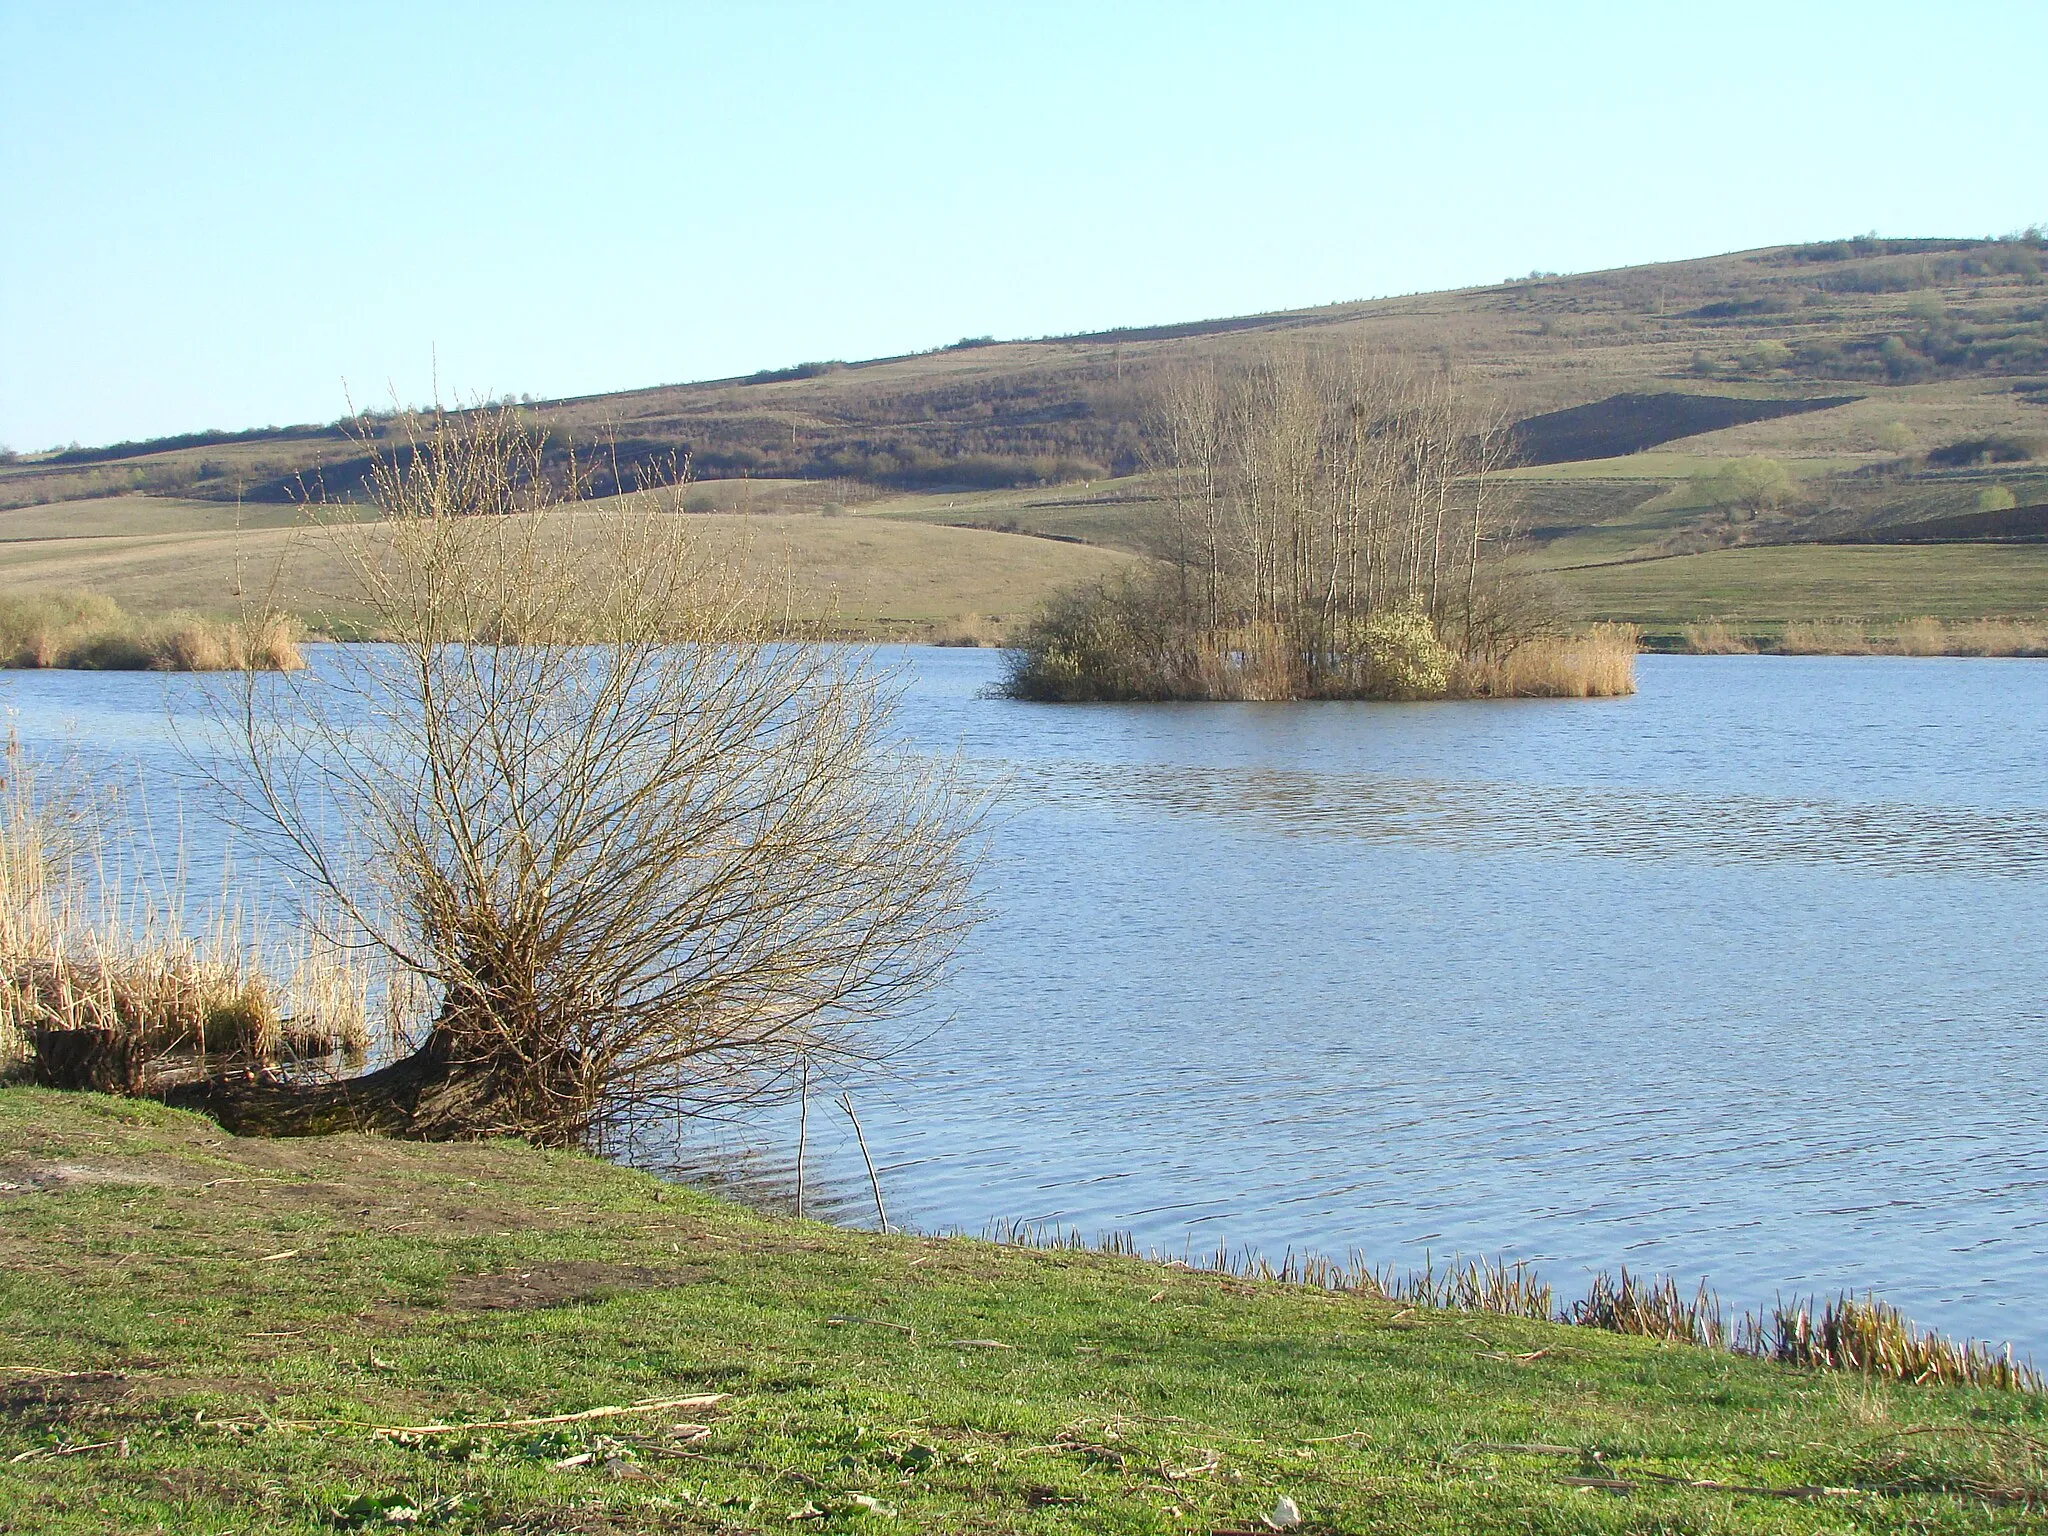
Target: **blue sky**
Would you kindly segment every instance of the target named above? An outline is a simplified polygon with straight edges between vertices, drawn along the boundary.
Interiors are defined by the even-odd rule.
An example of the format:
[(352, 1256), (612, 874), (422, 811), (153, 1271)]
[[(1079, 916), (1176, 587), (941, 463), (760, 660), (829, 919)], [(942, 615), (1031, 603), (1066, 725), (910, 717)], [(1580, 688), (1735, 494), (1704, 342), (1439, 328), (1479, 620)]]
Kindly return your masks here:
[(1205, 317), (1492, 281), (1531, 270), (1587, 270), (1846, 233), (1985, 234), (2048, 219), (2040, 114), (2048, 3), (1948, 4), (1056, 4), (450, 4), (130, 5), (0, 0), (0, 442), (18, 448), (337, 417), (345, 407), (443, 395), (585, 393), (936, 346), (969, 334), (1032, 335)]

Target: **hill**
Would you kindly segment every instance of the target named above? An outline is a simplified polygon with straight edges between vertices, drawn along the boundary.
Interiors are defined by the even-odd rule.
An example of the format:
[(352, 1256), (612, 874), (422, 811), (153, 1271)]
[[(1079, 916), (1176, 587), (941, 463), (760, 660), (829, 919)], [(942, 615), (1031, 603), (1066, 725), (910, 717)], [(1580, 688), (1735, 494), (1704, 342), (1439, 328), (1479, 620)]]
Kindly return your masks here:
[[(532, 404), (564, 462), (573, 454), (600, 494), (689, 463), (705, 509), (806, 515), (839, 508), (893, 520), (1072, 539), (1142, 555), (1156, 548), (1157, 513), (1145, 475), (1148, 395), (1160, 372), (1191, 360), (1239, 358), (1276, 343), (1355, 344), (1426, 367), (1452, 364), (1482, 398), (1519, 425), (1525, 468), (1517, 472), (1531, 559), (1600, 616), (1639, 617), (1604, 606), (1615, 583), (1582, 580), (1582, 569), (1765, 543), (1875, 544), (1888, 550), (1891, 586), (1909, 590), (1927, 539), (2011, 538), (1969, 516), (2048, 500), (2048, 245), (2033, 232), (2001, 240), (1849, 240), (1247, 317), (1034, 340), (972, 341), (927, 354), (850, 363), (807, 363), (736, 378)], [(121, 519), (167, 501), (192, 528), (278, 521), (305, 491), (352, 496), (371, 454), (403, 447), (403, 423), (372, 415), (322, 425), (223, 432), (26, 456), (0, 466), (0, 541), (142, 534)], [(1751, 459), (1779, 466), (1790, 489), (1758, 507), (1716, 498), (1711, 471)], [(2048, 606), (2048, 589), (2000, 586), (2030, 614)], [(1852, 563), (1834, 606), (1862, 612)]]

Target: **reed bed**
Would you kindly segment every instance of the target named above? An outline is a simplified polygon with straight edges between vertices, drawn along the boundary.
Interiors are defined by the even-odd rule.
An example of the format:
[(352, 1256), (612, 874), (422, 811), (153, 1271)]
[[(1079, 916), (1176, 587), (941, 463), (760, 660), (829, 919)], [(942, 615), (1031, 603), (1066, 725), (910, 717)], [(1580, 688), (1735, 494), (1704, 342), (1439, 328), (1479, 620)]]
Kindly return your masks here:
[[(1555, 1323), (1712, 1349), (1800, 1368), (1853, 1374), (1875, 1380), (1981, 1386), (2048, 1396), (2048, 1379), (2031, 1362), (2015, 1360), (2009, 1345), (1999, 1348), (1972, 1340), (1957, 1343), (1931, 1330), (1919, 1330), (1895, 1308), (1872, 1297), (1786, 1303), (1733, 1317), (1703, 1282), (1689, 1295), (1671, 1277), (1596, 1274), (1585, 1297), (1559, 1305), (1551, 1287), (1525, 1262), (1454, 1259), (1440, 1270), (1433, 1259), (1408, 1273), (1371, 1265), (1355, 1250), (1347, 1262), (1288, 1251), (1277, 1265), (1254, 1250), (1219, 1247), (1207, 1255), (1144, 1253), (1151, 1261), (1232, 1279), (1352, 1294), (1394, 1305)], [(1138, 1245), (1128, 1232), (1109, 1232), (1089, 1241), (1077, 1229), (1028, 1223), (997, 1223), (983, 1233), (988, 1240), (1014, 1246), (1140, 1257)]]
[(203, 1066), (211, 1055), (267, 1067), (289, 1059), (363, 1056), (369, 1045), (368, 975), (352, 955), (311, 936), (268, 950), (226, 901), (202, 932), (186, 920), (181, 882), (160, 893), (123, 889), (112, 873), (104, 838), (107, 802), (77, 789), (43, 792), (37, 769), (16, 742), (8, 742), (0, 791), (0, 1067), (53, 1085), (137, 1094), (158, 1079)]
[(128, 613), (109, 599), (91, 594), (0, 595), (0, 667), (19, 669), (147, 670), (200, 672), (236, 670), (293, 671), (305, 666), (299, 626), (288, 616), (270, 611), (231, 621), (187, 614), (148, 620)]
[(1767, 1319), (1757, 1319), (1742, 1351), (1788, 1364), (1909, 1382), (1980, 1385), (2037, 1393), (2048, 1390), (2041, 1374), (2030, 1363), (2014, 1361), (2009, 1344), (2000, 1349), (1970, 1339), (1959, 1345), (1931, 1331), (1919, 1330), (1895, 1308), (1875, 1299), (1844, 1296), (1824, 1305), (1816, 1316), (1812, 1302), (1774, 1309)]
[(2002, 657), (2048, 657), (2048, 620), (1989, 618), (1948, 622), (1932, 617), (1918, 617), (1882, 629), (1860, 619), (1840, 618), (1787, 622), (1776, 642), (1734, 631), (1724, 620), (1712, 619), (1684, 626), (1680, 650), (1692, 654), (1751, 654), (1763, 649), (1786, 655), (1864, 655)]
[(1723, 620), (1711, 619), (1684, 626), (1682, 632), (1682, 650), (1690, 654), (1721, 655), (1754, 654), (1758, 648), (1754, 639), (1736, 631)]
[(1640, 646), (1640, 631), (1631, 624), (1601, 623), (1575, 634), (1534, 639), (1518, 646), (1503, 659), (1462, 663), (1450, 687), (1453, 694), (1472, 697), (1555, 698), (1622, 697), (1636, 692), (1635, 659)]

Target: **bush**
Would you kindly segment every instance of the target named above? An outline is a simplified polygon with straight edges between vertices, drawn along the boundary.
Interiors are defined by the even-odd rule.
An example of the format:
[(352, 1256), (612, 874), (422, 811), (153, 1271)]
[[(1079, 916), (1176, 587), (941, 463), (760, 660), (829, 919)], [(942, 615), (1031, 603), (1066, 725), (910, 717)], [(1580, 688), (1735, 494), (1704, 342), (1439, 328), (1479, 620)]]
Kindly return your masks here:
[(1709, 506), (1743, 510), (1752, 516), (1791, 502), (1796, 492), (1795, 481), (1783, 464), (1768, 458), (1752, 457), (1724, 463), (1695, 475), (1695, 482)]
[(1418, 600), (1411, 599), (1369, 615), (1363, 627), (1363, 644), (1367, 659), (1369, 693), (1376, 698), (1407, 700), (1442, 697), (1449, 684), (1456, 660), (1442, 643), (1429, 616)]
[(1021, 646), (1010, 654), (1004, 692), (1009, 697), (1045, 702), (1090, 702), (1156, 700), (1190, 696), (1189, 636), (1184, 634), (1160, 579), (1125, 573), (1058, 593), (1026, 630)]

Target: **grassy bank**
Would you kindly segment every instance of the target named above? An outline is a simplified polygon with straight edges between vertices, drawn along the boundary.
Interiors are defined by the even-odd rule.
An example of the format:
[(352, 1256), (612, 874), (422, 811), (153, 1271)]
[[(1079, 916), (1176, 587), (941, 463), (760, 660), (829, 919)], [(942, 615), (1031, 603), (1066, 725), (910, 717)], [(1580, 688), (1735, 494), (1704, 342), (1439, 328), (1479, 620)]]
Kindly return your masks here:
[[(857, 1233), (760, 1215), (591, 1160), (508, 1144), (428, 1146), (354, 1138), (254, 1143), (146, 1102), (0, 1090), (0, 1528), (29, 1531), (317, 1531), (405, 1524), (458, 1531), (1258, 1531), (1283, 1495), (1299, 1506), (1307, 1532), (1987, 1531), (2033, 1529), (2048, 1488), (2048, 1403), (2038, 1396), (1841, 1378), (1647, 1340), (1206, 1274), (1101, 1254)], [(485, 1420), (544, 1420), (653, 1401), (675, 1407), (491, 1428), (434, 1428)]]
[(105, 596), (60, 591), (25, 595), (0, 595), (0, 667), (19, 669), (221, 671), (252, 665), (260, 670), (298, 670), (304, 666), (297, 623), (280, 615), (266, 615), (250, 621), (223, 620), (202, 615), (174, 613), (148, 618), (133, 615)]

